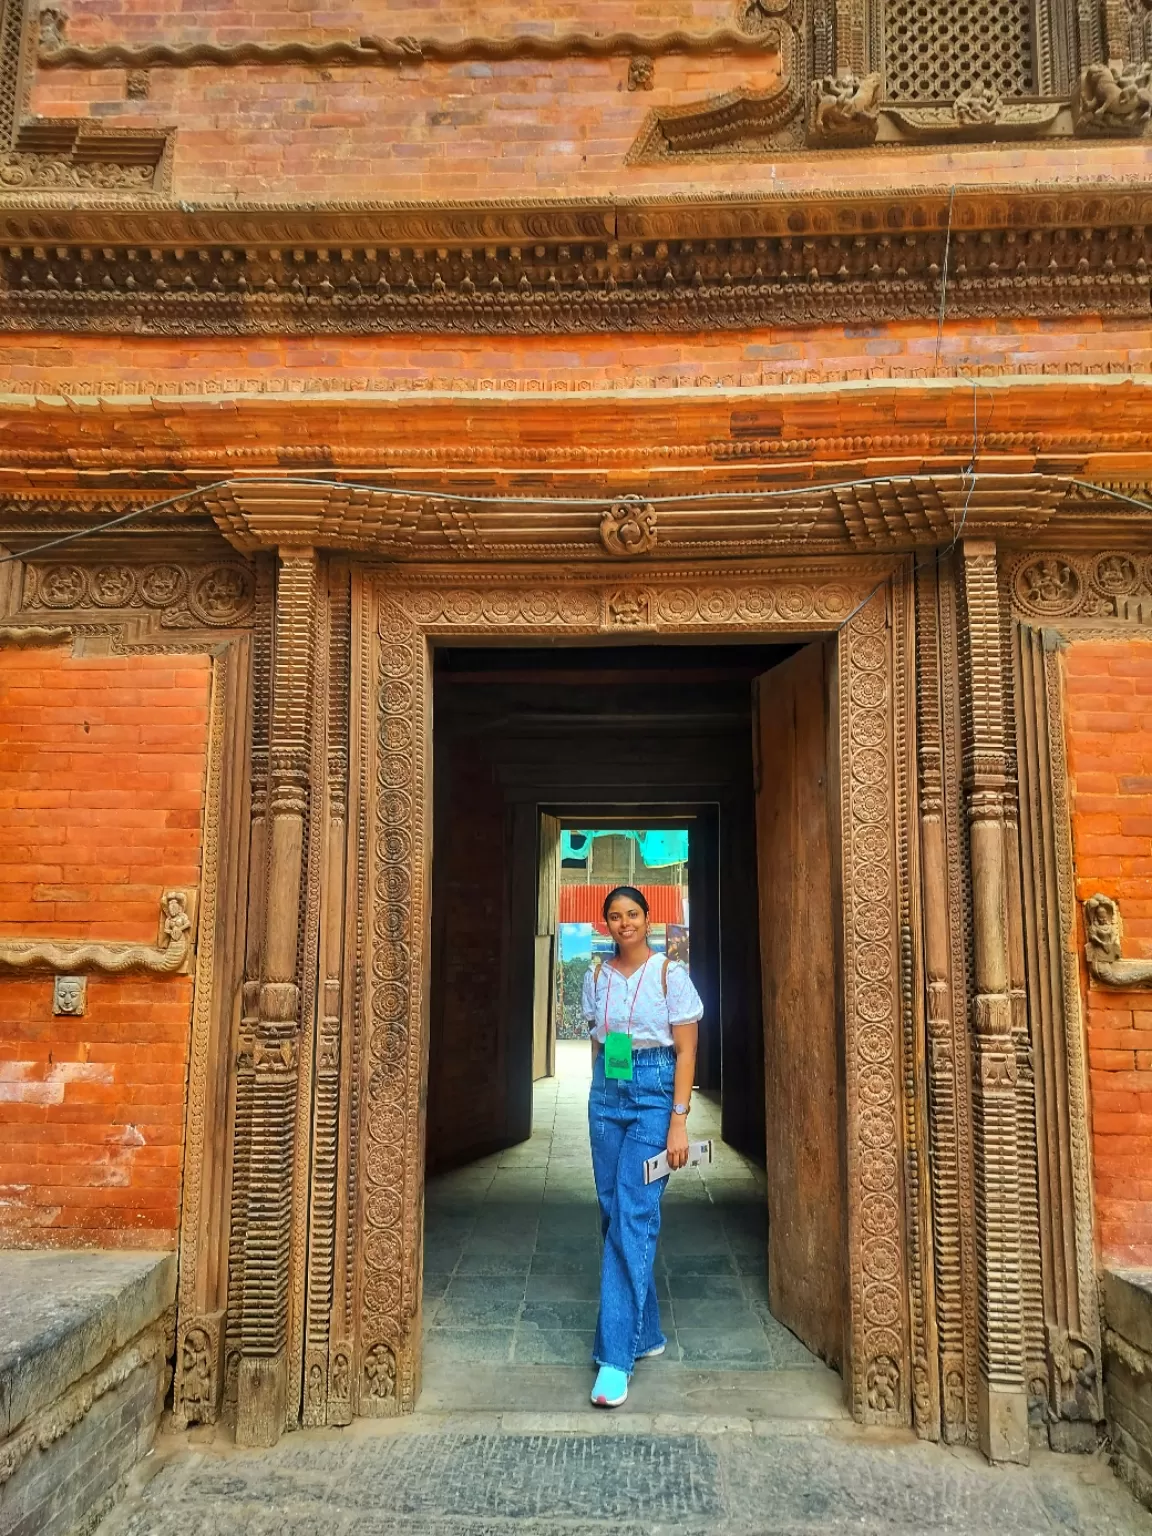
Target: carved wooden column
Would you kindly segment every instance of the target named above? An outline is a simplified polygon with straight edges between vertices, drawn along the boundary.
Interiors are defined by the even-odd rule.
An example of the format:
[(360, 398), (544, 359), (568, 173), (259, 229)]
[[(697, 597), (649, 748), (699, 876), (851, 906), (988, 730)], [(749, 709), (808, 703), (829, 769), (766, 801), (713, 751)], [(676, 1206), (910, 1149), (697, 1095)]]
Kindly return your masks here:
[(229, 1221), (229, 1249), (225, 1353), (226, 1367), (225, 1400), (235, 1410), (243, 1310), (245, 1243), (251, 1151), (251, 1120), (253, 1087), (252, 1052), (257, 1019), (262, 965), (267, 867), (267, 815), (271, 696), (272, 636), (274, 617), (274, 583), (270, 559), (265, 555), (256, 562), (256, 613), (254, 618), (251, 691), (252, 723), (250, 782), (249, 876), (244, 969), (238, 1035), (235, 1046), (231, 1112), (233, 1169)]
[(267, 838), (267, 874), (262, 972), (253, 1031), (250, 1135), (244, 1287), (238, 1391), (237, 1441), (245, 1445), (275, 1444), (284, 1424), (287, 1395), (287, 1354), (294, 1167), (301, 1014), (298, 960), (305, 836), (309, 793), (311, 698), (313, 689), (317, 563), (313, 549), (281, 549), (275, 609)]
[(1007, 918), (1004, 826), (1007, 767), (1004, 730), (1004, 698), (997, 571), (994, 543), (969, 539), (963, 543), (965, 773), (972, 886), (974, 1004), (977, 1263), (980, 1311), (980, 1376), (978, 1392), (978, 1433), (981, 1449), (993, 1461), (1028, 1461), (1029, 1446), (1021, 1297), (1020, 1202), (1016, 1092), (1017, 1070), (1012, 1025)]
[(1082, 1012), (1079, 943), (1067, 779), (1059, 634), (1018, 623), (1015, 627), (1016, 713), (1020, 763), (1021, 853), (1027, 972), (1027, 997), (1035, 1064), (1035, 1137), (1038, 1148), (1038, 1217), (1046, 1352), (1048, 1432), (1054, 1450), (1091, 1450), (1096, 1442), (1096, 1423), (1102, 1418), (1100, 1314), (1094, 1242), (1090, 1147), (1088, 1141), (1088, 1078)]
[[(323, 872), (319, 912), (320, 985), (318, 994), (314, 1092), (312, 1106), (307, 1303), (302, 1422), (308, 1426), (329, 1422), (330, 1345), (333, 1314), (341, 1085), (346, 839), (349, 760), (350, 571), (344, 563), (329, 570), (326, 728), (319, 732), (326, 750), (326, 767), (320, 857)], [(346, 1422), (349, 1416), (346, 1393), (335, 1402), (334, 1422)]]
[(1030, 1421), (1043, 1420), (1047, 1406), (1046, 1355), (1044, 1332), (1038, 1192), (1034, 1058), (1027, 1003), (1025, 946), (1020, 854), (1020, 803), (1015, 700), (1015, 683), (1010, 634), (1010, 613), (1006, 597), (1001, 598), (1001, 650), (1005, 695), (1004, 722), (1006, 751), (1005, 848), (1010, 994), (1016, 1068), (1017, 1142), (1020, 1178), (1020, 1230), (1022, 1309), (1026, 1389), (1028, 1393)]
[(938, 1343), (940, 1368), (942, 1433), (946, 1443), (963, 1443), (967, 1438), (964, 1291), (961, 1232), (963, 1221), (960, 1196), (957, 1064), (953, 1033), (948, 849), (945, 822), (944, 773), (944, 728), (941, 690), (937, 570), (933, 564), (917, 573), (917, 681), (919, 784), (928, 1074), (931, 1110), (929, 1124)]

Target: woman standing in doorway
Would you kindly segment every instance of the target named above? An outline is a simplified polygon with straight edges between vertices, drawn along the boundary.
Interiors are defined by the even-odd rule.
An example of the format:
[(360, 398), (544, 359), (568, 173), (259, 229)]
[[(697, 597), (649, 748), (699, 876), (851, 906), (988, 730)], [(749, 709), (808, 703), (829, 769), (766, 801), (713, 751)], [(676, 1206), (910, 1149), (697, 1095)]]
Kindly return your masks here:
[(653, 1273), (665, 1179), (644, 1183), (644, 1161), (666, 1150), (671, 1169), (684, 1168), (688, 1158), (687, 1118), (695, 1072), (698, 1024), (704, 1008), (684, 965), (655, 954), (648, 943), (649, 907), (643, 893), (629, 886), (612, 890), (603, 904), (603, 917), (616, 946), (615, 957), (586, 973), (582, 1008), (593, 1042), (593, 1077), (589, 1103), (590, 1141), (604, 1243), (594, 1359), (599, 1368), (592, 1394), (594, 1405), (613, 1408), (624, 1402), (635, 1361), (660, 1355), (665, 1350)]

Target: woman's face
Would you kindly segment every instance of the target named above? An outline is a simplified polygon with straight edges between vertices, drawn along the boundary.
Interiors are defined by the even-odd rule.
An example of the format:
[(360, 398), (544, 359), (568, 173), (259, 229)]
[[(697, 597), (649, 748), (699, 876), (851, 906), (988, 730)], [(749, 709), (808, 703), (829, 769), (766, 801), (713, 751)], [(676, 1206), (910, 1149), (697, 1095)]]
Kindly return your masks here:
[(648, 927), (648, 920), (643, 910), (632, 897), (616, 897), (608, 909), (606, 921), (610, 935), (619, 944), (626, 945), (646, 936)]

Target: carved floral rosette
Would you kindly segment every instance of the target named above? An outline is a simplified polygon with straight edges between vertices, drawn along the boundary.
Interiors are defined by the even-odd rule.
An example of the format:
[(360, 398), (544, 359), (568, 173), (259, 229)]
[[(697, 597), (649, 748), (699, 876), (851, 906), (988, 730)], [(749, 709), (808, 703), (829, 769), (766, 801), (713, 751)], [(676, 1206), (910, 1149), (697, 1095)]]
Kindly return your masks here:
[(417, 1389), (426, 1017), (431, 696), (427, 638), (439, 634), (589, 636), (736, 632), (773, 637), (840, 632), (844, 778), (844, 900), (849, 1136), (849, 1201), (855, 1216), (849, 1236), (852, 1344), (851, 1397), (859, 1419), (908, 1424), (911, 1382), (900, 1178), (899, 952), (895, 937), (895, 806), (892, 734), (894, 674), (883, 584), (891, 565), (849, 569), (831, 562), (819, 567), (786, 566), (752, 573), (658, 571), (637, 586), (525, 575), (468, 581), (402, 568), (364, 578), (374, 584), (375, 615), (369, 647), (375, 722), (368, 828), (372, 850), (370, 938), (363, 979), (367, 1024), (359, 1075), (365, 1089), (359, 1169), (359, 1327), (352, 1381), (359, 1413), (380, 1416), (412, 1409)]
[(845, 959), (849, 1225), (852, 1354), (857, 1367), (852, 1385), (856, 1416), (875, 1422), (907, 1423), (911, 1385), (904, 1298), (907, 1293), (902, 1216), (902, 1097), (898, 1018), (899, 960), (896, 932), (895, 808), (891, 634), (886, 621), (886, 593), (880, 592), (853, 617), (844, 634), (841, 769)]
[(249, 623), (255, 604), (255, 582), (252, 568), (236, 560), (192, 567), (158, 562), (142, 566), (122, 564), (85, 565), (68, 561), (51, 564), (26, 566), (23, 609), (32, 612), (135, 610), (155, 613), (162, 628), (234, 628)]

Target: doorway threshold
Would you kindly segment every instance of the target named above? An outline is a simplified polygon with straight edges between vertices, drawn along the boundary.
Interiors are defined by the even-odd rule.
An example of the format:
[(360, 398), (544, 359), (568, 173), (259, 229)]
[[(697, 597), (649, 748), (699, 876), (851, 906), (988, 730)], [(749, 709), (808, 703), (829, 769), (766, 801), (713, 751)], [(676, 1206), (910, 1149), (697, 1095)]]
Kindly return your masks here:
[(510, 1413), (531, 1415), (541, 1429), (566, 1426), (578, 1417), (583, 1429), (609, 1421), (637, 1433), (638, 1419), (659, 1421), (648, 1428), (675, 1429), (674, 1420), (687, 1421), (700, 1433), (702, 1421), (723, 1421), (724, 1427), (753, 1426), (761, 1420), (850, 1421), (840, 1376), (824, 1366), (758, 1371), (713, 1369), (663, 1368), (656, 1362), (639, 1367), (630, 1385), (628, 1403), (610, 1413), (594, 1408), (588, 1399), (594, 1371), (589, 1367), (527, 1365), (516, 1368), (511, 1390), (508, 1369), (493, 1365), (436, 1363), (426, 1367), (417, 1414)]

